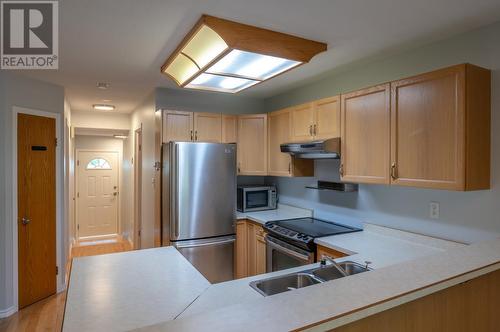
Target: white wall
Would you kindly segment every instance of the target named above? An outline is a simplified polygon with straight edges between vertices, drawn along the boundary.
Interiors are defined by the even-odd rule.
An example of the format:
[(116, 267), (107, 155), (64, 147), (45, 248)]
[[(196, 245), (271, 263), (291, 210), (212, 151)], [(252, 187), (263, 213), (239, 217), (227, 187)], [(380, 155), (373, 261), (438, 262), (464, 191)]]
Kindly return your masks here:
[[(13, 148), (12, 126), (13, 122), (13, 106), (21, 107), (59, 114), (61, 118), (59, 132), (63, 134), (64, 104), (64, 89), (60, 86), (28, 78), (14, 72), (0, 71), (0, 77), (2, 98), (0, 106), (1, 120), (1, 140), (2, 150), (0, 154), (0, 161), (2, 173), (0, 183), (1, 192), (6, 195), (2, 200), (0, 214), (0, 258), (0, 296), (0, 315), (14, 308), (14, 290), (13, 269), (14, 265), (13, 254), (13, 228), (15, 221), (13, 217), (13, 178), (12, 174)], [(59, 267), (58, 288), (62, 287), (66, 267), (63, 262)], [(57, 239), (60, 244), (64, 244), (66, 236), (64, 223), (62, 222), (60, 238)], [(62, 179), (64, 174), (64, 158), (61, 159), (59, 167), (59, 175)], [(62, 203), (58, 208), (57, 212), (64, 220), (64, 207)], [(62, 180), (56, 191), (60, 194), (64, 194), (64, 184)], [(63, 248), (60, 260), (65, 263), (67, 250)], [(61, 151), (64, 151), (64, 140), (60, 136)]]
[(125, 154), (124, 173), (126, 178), (125, 183), (125, 187), (128, 192), (132, 193), (127, 199), (128, 202), (126, 212), (123, 214), (128, 217), (128, 229), (130, 233), (133, 226), (134, 211), (133, 200), (133, 190), (129, 190), (133, 187), (133, 165), (129, 162), (133, 159), (134, 143), (134, 131), (142, 127), (142, 217), (141, 244), (142, 248), (149, 248), (154, 247), (154, 210), (155, 194), (154, 196), (155, 185), (154, 181), (155, 175), (154, 165), (155, 159), (155, 98), (153, 93), (132, 113), (131, 119), (130, 136), (126, 139), (124, 148)]
[(81, 112), (72, 111), (72, 126), (75, 127), (91, 128), (104, 129), (121, 129), (130, 130), (130, 114), (114, 113), (110, 113), (98, 111), (92, 112)]
[[(318, 216), (335, 220), (360, 220), (455, 240), (467, 242), (472, 242), (500, 236), (500, 216), (498, 208), (500, 201), (500, 22), (493, 25), (417, 49), (400, 54), (373, 61), (354, 64), (336, 70), (320, 80), (266, 100), (267, 110), (273, 110), (314, 99), (329, 96), (459, 63), (469, 62), (492, 70), (492, 103), (491, 107), (492, 131), (491, 190), (471, 192), (458, 192), (420, 189), (378, 185), (361, 185), (358, 194), (351, 194), (309, 190), (303, 188), (318, 179), (338, 179), (338, 161), (316, 162), (316, 179), (299, 179), (271, 178), (266, 181), (278, 183), (282, 201), (315, 209)], [(440, 220), (429, 219), (429, 204), (432, 200), (440, 203)]]
[[(125, 239), (129, 235), (123, 233), (127, 226), (122, 224), (126, 223), (126, 215), (125, 206), (130, 203), (126, 201), (127, 194), (124, 192), (123, 183), (123, 157), (124, 159), (123, 148), (124, 144), (123, 139), (113, 138), (115, 137), (93, 136), (81, 136), (77, 135), (74, 140), (75, 160), (77, 159), (77, 150), (83, 149), (84, 150), (107, 151), (114, 151), (118, 152), (119, 168), (119, 195), (118, 218), (119, 222), (118, 227), (118, 233), (124, 235)], [(75, 226), (78, 220), (75, 220)]]

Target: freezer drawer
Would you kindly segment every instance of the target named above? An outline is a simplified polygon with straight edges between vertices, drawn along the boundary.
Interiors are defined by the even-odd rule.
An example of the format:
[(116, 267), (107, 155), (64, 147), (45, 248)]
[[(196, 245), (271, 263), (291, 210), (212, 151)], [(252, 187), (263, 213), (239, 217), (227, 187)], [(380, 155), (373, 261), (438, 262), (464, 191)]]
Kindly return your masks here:
[(233, 279), (234, 248), (235, 236), (221, 237), (197, 240), (189, 240), (172, 242), (172, 245), (201, 273), (202, 273), (207, 280), (212, 283), (217, 283)]

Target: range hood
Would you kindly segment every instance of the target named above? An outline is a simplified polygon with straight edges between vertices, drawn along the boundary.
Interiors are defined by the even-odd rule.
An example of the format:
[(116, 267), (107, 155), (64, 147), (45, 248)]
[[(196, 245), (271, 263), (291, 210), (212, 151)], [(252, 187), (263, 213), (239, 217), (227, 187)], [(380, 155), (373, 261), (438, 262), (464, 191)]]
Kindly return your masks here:
[(286, 143), (280, 145), (281, 152), (288, 153), (293, 156), (297, 158), (306, 159), (336, 159), (340, 158), (340, 137), (333, 138), (319, 141), (296, 143)]

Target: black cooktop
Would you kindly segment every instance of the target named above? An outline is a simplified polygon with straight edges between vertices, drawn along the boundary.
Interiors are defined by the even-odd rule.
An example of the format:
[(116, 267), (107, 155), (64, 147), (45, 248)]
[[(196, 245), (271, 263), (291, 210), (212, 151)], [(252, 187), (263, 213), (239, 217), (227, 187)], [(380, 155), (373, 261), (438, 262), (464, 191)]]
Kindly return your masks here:
[(298, 218), (296, 219), (291, 219), (267, 222), (264, 227), (269, 233), (269, 234), (280, 238), (286, 241), (303, 247), (304, 245), (312, 248), (311, 246), (315, 238), (320, 237), (362, 231), (362, 229), (339, 224), (333, 222), (312, 218)]

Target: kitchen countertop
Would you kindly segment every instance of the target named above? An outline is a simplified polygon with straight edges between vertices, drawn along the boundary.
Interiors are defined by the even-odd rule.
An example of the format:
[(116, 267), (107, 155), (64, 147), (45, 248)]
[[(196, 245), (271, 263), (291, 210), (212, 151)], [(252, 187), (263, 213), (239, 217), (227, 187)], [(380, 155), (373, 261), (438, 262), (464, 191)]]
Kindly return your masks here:
[[(124, 255), (128, 253), (90, 257), (76, 260), (72, 273), (65, 319), (64, 330), (127, 330), (137, 328), (141, 331), (203, 330), (231, 331), (235, 329), (245, 331), (256, 330), (265, 331), (290, 330), (330, 319), (326, 324), (330, 328), (365, 317), (371, 313), (386, 310), (388, 306), (401, 304), (431, 293), (440, 287), (450, 287), (451, 283), (473, 277), (492, 269), (499, 269), (500, 265), (486, 266), (500, 262), (500, 239), (470, 246), (365, 223), (364, 231), (325, 237), (316, 239), (316, 243), (348, 254), (349, 256), (337, 260), (351, 260), (362, 263), (366, 260), (372, 261), (372, 271), (268, 297), (264, 297), (248, 286), (251, 281), (310, 268), (316, 264), (211, 285), (172, 247), (136, 251), (133, 260), (113, 259), (105, 256)], [(279, 204), (278, 210), (273, 210), (238, 214), (238, 219), (248, 219), (261, 224), (271, 220), (288, 219), (312, 216), (312, 211)], [(120, 271), (135, 270), (121, 276), (122, 282), (115, 283), (116, 275), (95, 278), (91, 273), (109, 265), (106, 261), (113, 262)], [(182, 267), (180, 275), (166, 271), (165, 266), (172, 266), (171, 260)], [(86, 294), (91, 286), (99, 285), (100, 291), (106, 294), (94, 295), (89, 298)], [(111, 290), (103, 289), (101, 278), (114, 285)], [(151, 280), (151, 275), (162, 275), (161, 280)], [(108, 317), (99, 317), (100, 312), (106, 312)], [(76, 275), (79, 280), (73, 285)], [(148, 271), (143, 277), (141, 271)], [(115, 292), (126, 295), (118, 296)]]
[(444, 251), (359, 274), (267, 297), (258, 298), (220, 308), (214, 306), (209, 310), (171, 321), (142, 328), (137, 330), (146, 332), (167, 331), (286, 331), (303, 328), (320, 331), (331, 329), (408, 302), (488, 273), (500, 269), (500, 239), (497, 239)]
[(77, 258), (73, 259), (63, 325), (63, 331), (125, 331), (173, 319), (211, 285), (174, 247), (163, 247), (159, 248), (96, 256)]

